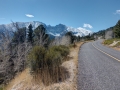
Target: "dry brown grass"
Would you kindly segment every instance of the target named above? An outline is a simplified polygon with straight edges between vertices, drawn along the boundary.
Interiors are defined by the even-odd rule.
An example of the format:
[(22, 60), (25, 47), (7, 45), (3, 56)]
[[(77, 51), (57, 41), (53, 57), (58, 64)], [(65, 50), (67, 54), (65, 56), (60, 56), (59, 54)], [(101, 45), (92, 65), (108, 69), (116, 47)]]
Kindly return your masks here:
[(5, 90), (77, 90), (77, 77), (78, 69), (77, 71), (78, 67), (78, 55), (80, 46), (84, 43), (82, 42), (78, 42), (80, 43), (76, 43), (76, 47), (74, 48), (73, 46), (70, 50), (70, 55), (68, 56), (69, 60), (64, 62), (61, 66), (62, 67), (66, 68), (67, 70), (68, 72), (69, 70), (70, 77), (63, 82), (54, 83), (54, 84), (47, 86), (46, 86), (42, 83), (41, 82), (40, 83), (41, 79), (42, 78), (38, 77), (37, 78), (39, 82), (38, 82), (34, 80), (34, 78), (30, 75), (29, 70), (30, 69), (27, 69), (17, 75), (16, 75), (15, 79), (12, 80), (5, 88)]
[[(75, 89), (73, 89), (73, 90), (75, 90), (75, 89), (77, 90), (77, 74), (78, 74), (78, 54), (81, 46), (82, 46), (82, 44), (84, 44), (84, 42), (78, 42), (78, 43), (76, 43), (76, 47), (75, 48), (72, 48), (70, 49), (70, 55), (72, 57), (71, 61), (73, 61), (74, 64), (75, 64), (75, 69), (74, 69), (74, 73), (75, 75), (74, 76), (73, 82), (75, 82), (73, 83), (72, 87), (74, 87)], [(71, 89), (72, 90), (72, 89)]]

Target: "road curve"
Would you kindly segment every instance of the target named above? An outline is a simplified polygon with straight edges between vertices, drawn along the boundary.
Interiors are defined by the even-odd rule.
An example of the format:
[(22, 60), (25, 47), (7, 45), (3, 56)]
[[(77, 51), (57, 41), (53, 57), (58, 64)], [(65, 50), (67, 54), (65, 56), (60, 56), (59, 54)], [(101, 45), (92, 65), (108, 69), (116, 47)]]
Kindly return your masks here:
[[(116, 60), (113, 58), (112, 57), (118, 58), (116, 59), (120, 60), (120, 52), (110, 48), (106, 47), (101, 44), (102, 40), (97, 40), (99, 41), (89, 42), (84, 44), (80, 49), (79, 55), (78, 72), (78, 90), (120, 90), (120, 62)], [(101, 51), (97, 50), (100, 49)], [(106, 52), (108, 54), (105, 54)], [(102, 50), (103, 52), (101, 52)], [(103, 53), (104, 51), (105, 53)], [(109, 56), (113, 56), (111, 57)], [(96, 49), (97, 48), (99, 49)]]

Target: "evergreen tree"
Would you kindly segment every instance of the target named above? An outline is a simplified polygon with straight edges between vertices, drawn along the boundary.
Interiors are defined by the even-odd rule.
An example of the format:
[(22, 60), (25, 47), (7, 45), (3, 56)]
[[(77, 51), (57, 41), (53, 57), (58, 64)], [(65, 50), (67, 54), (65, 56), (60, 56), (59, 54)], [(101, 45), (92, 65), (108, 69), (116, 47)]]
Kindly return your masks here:
[(73, 35), (71, 31), (68, 32), (64, 35), (68, 36), (67, 35), (72, 37)]
[(64, 35), (66, 36), (70, 36), (71, 40), (71, 43), (73, 43), (73, 35), (71, 31), (69, 32), (68, 32)]
[(64, 35), (66, 36), (70, 36), (71, 38), (71, 43), (75, 43), (73, 42), (78, 39), (77, 38), (75, 35), (72, 34), (74, 33), (70, 32), (72, 31), (68, 32)]
[(81, 38), (78, 34), (78, 40), (79, 42)]
[(120, 38), (120, 19), (115, 26), (114, 29), (114, 33), (116, 38)]
[[(39, 38), (45, 35), (45, 29), (43, 25), (39, 25), (34, 31), (36, 38), (37, 39), (41, 39)], [(44, 39), (44, 38), (43, 37), (43, 39)]]
[(14, 32), (14, 36), (13, 37), (12, 42), (17, 43), (23, 43), (25, 41), (26, 37), (26, 28), (24, 27), (25, 28), (21, 28)]
[(32, 28), (33, 28), (31, 24), (28, 26), (28, 42), (34, 43), (33, 42), (33, 32)]
[(46, 34), (46, 30), (43, 25), (39, 25), (34, 31), (35, 37), (36, 38), (34, 38), (37, 43), (37, 44), (41, 45), (45, 46), (44, 45), (48, 44), (48, 40), (49, 36), (50, 35)]

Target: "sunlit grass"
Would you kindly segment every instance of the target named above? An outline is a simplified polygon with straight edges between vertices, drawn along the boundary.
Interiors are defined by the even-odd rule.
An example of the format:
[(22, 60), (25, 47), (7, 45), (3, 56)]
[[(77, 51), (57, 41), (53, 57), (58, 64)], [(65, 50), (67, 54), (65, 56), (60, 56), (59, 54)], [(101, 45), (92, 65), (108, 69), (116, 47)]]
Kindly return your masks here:
[(120, 42), (119, 42), (115, 45), (113, 46), (115, 47), (120, 47)]
[(109, 45), (113, 43), (115, 41), (120, 41), (120, 38), (117, 38), (113, 39), (109, 39), (104, 41), (104, 43), (105, 45)]

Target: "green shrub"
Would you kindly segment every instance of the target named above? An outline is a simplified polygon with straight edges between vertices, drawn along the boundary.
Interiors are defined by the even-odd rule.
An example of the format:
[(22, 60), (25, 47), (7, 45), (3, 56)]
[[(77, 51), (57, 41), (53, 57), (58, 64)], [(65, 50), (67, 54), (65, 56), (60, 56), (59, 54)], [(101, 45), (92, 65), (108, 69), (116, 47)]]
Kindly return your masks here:
[(40, 46), (37, 46), (33, 47), (33, 48), (28, 57), (28, 59), (30, 62), (30, 66), (32, 71), (36, 71), (41, 68), (44, 67), (45, 63), (44, 60), (46, 52), (46, 49), (44, 47)]
[(54, 46), (50, 48), (53, 49), (55, 51), (59, 52), (60, 53), (62, 57), (66, 57), (69, 53), (70, 52), (68, 47), (63, 45), (59, 45), (61, 46)]
[(65, 46), (61, 45), (60, 46), (56, 46), (50, 47), (47, 51), (44, 47), (40, 46), (37, 46), (33, 47), (33, 48), (28, 57), (29, 63), (30, 61), (30, 66), (32, 71), (38, 71), (40, 69), (44, 69), (46, 67), (50, 68), (51, 67), (60, 66), (64, 60), (64, 59), (69, 53), (69, 48)]
[(45, 56), (45, 60), (47, 64), (47, 65), (49, 68), (52, 67), (60, 66), (62, 62), (61, 63), (62, 58), (61, 54), (59, 52), (55, 51), (54, 50), (50, 48), (47, 52)]
[(114, 39), (107, 39), (109, 40), (105, 40), (104, 43), (105, 45), (109, 45), (113, 43)]
[(115, 41), (120, 41), (120, 38), (116, 38), (112, 39), (109, 39), (104, 41), (105, 46), (106, 45), (109, 45), (113, 43)]
[(61, 68), (60, 64), (61, 65), (64, 60), (65, 62), (65, 58), (69, 53), (69, 48), (65, 46), (55, 46), (48, 48), (50, 49), (46, 49), (43, 47), (39, 46), (35, 46), (29, 54), (28, 58), (30, 65), (30, 66), (32, 73), (33, 77), (34, 75), (35, 80), (38, 80), (38, 78), (35, 78), (39, 76), (44, 84), (47, 85), (48, 85), (53, 82), (58, 82), (60, 80), (64, 80), (64, 79), (66, 75), (64, 75), (66, 71), (62, 68)]
[(62, 50), (61, 55), (66, 57), (69, 53), (70, 52), (69, 47), (62, 45), (60, 45), (60, 46)]

